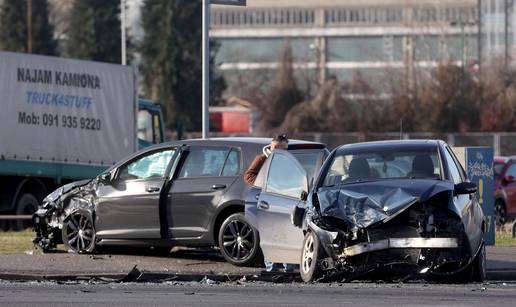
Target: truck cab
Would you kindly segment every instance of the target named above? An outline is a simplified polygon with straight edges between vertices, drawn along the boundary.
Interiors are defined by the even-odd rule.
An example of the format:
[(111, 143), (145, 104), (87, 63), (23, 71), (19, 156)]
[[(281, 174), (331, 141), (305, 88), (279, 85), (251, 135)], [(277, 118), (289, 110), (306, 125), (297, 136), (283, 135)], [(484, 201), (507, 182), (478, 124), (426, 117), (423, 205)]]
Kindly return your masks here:
[(142, 149), (154, 144), (162, 143), (165, 139), (164, 134), (164, 128), (162, 112), (160, 105), (149, 100), (143, 99), (138, 100), (137, 128), (138, 148)]

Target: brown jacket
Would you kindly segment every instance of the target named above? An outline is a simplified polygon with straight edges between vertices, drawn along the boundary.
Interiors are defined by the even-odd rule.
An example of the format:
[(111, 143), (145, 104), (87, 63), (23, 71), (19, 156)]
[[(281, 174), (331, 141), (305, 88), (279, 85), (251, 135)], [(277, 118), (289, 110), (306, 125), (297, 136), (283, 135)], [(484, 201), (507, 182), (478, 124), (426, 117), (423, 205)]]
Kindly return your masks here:
[(267, 157), (263, 154), (256, 156), (252, 163), (250, 164), (249, 168), (245, 171), (244, 175), (244, 179), (247, 184), (249, 185), (253, 185), (256, 178), (264, 162), (266, 161)]

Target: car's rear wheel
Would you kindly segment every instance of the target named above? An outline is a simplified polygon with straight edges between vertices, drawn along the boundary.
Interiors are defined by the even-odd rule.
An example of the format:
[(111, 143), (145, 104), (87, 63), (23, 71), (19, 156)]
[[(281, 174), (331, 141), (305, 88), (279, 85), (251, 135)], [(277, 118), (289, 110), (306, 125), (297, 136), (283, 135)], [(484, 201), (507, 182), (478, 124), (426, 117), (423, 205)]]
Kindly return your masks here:
[(495, 209), (494, 207), (495, 213), (495, 225), (498, 226), (503, 226), (507, 221), (507, 215), (505, 205), (503, 201), (499, 200), (498, 199), (495, 203)]
[(322, 253), (319, 240), (315, 233), (310, 231), (305, 234), (301, 256), (300, 267), (300, 273), (301, 277), (304, 282), (312, 282), (321, 277), (322, 271), (318, 264), (318, 261), (322, 255)]
[(91, 215), (87, 210), (78, 209), (69, 215), (65, 220), (63, 224), (62, 235), (63, 242), (67, 250), (79, 253), (89, 253), (94, 251), (95, 247), (95, 231)]
[(227, 217), (222, 224), (219, 231), (218, 242), (221, 253), (228, 262), (234, 265), (241, 266), (250, 266), (257, 263), (261, 256), (261, 251), (259, 245), (259, 240), (258, 231), (248, 223), (243, 213), (236, 213)]

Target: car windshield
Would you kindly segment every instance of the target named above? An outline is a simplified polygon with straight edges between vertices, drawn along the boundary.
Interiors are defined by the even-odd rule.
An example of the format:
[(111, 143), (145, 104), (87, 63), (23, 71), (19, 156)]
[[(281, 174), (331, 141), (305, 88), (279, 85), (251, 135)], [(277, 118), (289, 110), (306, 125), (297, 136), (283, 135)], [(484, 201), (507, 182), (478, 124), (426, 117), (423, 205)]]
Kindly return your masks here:
[(391, 149), (384, 151), (380, 149), (371, 152), (349, 153), (335, 156), (325, 177), (323, 184), (325, 186), (330, 186), (370, 180), (410, 178), (411, 179), (442, 179), (441, 168), (437, 148), (425, 148), (420, 150), (398, 151), (394, 151)]
[(494, 174), (495, 178), (499, 178), (502, 170), (503, 170), (505, 164), (503, 163), (499, 163), (495, 162), (493, 166)]

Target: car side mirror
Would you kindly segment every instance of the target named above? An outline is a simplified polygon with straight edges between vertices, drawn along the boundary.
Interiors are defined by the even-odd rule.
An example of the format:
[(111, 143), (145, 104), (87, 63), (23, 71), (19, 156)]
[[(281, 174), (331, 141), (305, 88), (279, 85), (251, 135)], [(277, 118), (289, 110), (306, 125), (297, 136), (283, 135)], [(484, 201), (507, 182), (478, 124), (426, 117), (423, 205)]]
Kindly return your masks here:
[(300, 198), (302, 201), (306, 201), (308, 198), (308, 192), (304, 191), (302, 191), (300, 197)]
[(291, 221), (294, 226), (301, 228), (303, 223), (303, 220), (306, 210), (305, 208), (300, 208), (302, 207), (295, 206), (291, 214)]
[(455, 184), (454, 189), (456, 195), (472, 194), (476, 192), (477, 192), (477, 185), (471, 182), (463, 182), (461, 183)]
[(515, 177), (511, 175), (508, 175), (504, 176), (504, 181), (507, 183), (511, 183), (515, 181)]
[(97, 178), (99, 178), (99, 182), (106, 184), (110, 183), (111, 181), (111, 173), (109, 172), (105, 173), (103, 173)]

